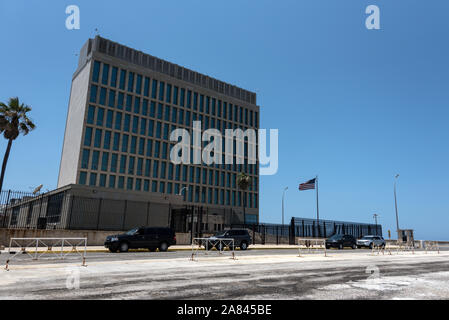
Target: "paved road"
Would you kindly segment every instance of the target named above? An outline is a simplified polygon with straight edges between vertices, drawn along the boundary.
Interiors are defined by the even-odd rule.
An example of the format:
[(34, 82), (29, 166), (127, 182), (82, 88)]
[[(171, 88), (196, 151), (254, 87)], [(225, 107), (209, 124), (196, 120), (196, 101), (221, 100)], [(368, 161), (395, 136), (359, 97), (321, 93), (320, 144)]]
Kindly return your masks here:
[[(182, 299), (384, 299), (414, 298), (419, 299), (449, 299), (449, 252), (425, 254), (423, 252), (387, 255), (372, 255), (366, 250), (357, 250), (331, 251), (329, 258), (317, 254), (298, 257), (296, 250), (250, 250), (245, 252), (237, 252), (237, 260), (232, 260), (229, 255), (210, 254), (207, 256), (199, 255), (197, 261), (189, 261), (190, 252), (186, 251), (159, 253), (144, 252), (120, 254), (98, 253), (90, 253), (88, 257), (88, 268), (80, 267), (79, 263), (73, 264), (42, 261), (38, 264), (28, 262), (12, 263), (10, 271), (0, 270), (0, 299), (45, 299), (49, 298), (76, 299), (161, 299), (169, 298)], [(67, 289), (67, 279), (73, 279), (79, 274), (79, 289)], [(6, 255), (1, 254), (0, 261), (4, 261)]]

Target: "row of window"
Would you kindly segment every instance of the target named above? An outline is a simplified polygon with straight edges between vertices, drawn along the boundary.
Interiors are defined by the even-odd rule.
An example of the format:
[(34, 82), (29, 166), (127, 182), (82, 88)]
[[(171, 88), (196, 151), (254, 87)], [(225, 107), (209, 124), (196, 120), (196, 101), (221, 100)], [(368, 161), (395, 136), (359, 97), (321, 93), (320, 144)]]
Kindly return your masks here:
[[(206, 185), (237, 188), (237, 173), (226, 172), (219, 170), (183, 165), (176, 165), (170, 162), (140, 158), (132, 156), (122, 155), (116, 153), (102, 152), (95, 150), (83, 149), (81, 164), (81, 169), (88, 169), (96, 171), (100, 171), (140, 176), (188, 182), (202, 184)], [(258, 180), (255, 176), (250, 178), (252, 179), (252, 183), (249, 188), (250, 191), (257, 191), (258, 187)], [(249, 175), (252, 176), (253, 166), (250, 166)]]
[[(226, 118), (251, 126), (258, 123), (258, 113), (243, 107), (234, 105), (227, 102), (175, 86), (155, 79), (151, 79), (127, 70), (116, 67), (110, 68), (109, 64), (104, 64), (95, 60), (92, 75), (92, 82), (121, 90), (125, 90), (129, 93), (154, 99), (167, 103), (193, 109), (193, 110)], [(123, 107), (124, 94), (126, 93), (114, 90), (109, 90), (109, 100), (108, 105), (112, 107)], [(100, 87), (100, 103), (106, 106), (106, 88)], [(96, 101), (97, 97), (98, 85), (91, 86), (91, 99)], [(132, 95), (127, 94), (126, 101), (129, 106), (132, 102)], [(115, 102), (116, 91), (118, 98)], [(100, 67), (101, 69), (101, 79), (100, 80)], [(117, 76), (120, 71), (120, 77)]]
[[(217, 188), (204, 187), (188, 185), (188, 186), (177, 183), (136, 178), (120, 176), (110, 175), (107, 183), (107, 174), (90, 173), (88, 179), (88, 173), (81, 170), (79, 177), (79, 184), (84, 185), (96, 186), (123, 189), (140, 191), (157, 192), (167, 194), (178, 194), (183, 191), (184, 200), (190, 202), (238, 206), (242, 206), (242, 200), (247, 208), (257, 208), (257, 193), (245, 192), (243, 197), (241, 191), (234, 191)], [(246, 201), (243, 199), (246, 195)]]
[[(161, 129), (164, 124), (164, 139), (168, 140), (171, 131), (181, 127), (176, 126), (175, 124), (184, 125), (190, 128), (192, 124), (190, 121), (190, 112), (187, 111), (184, 118), (184, 112), (177, 112), (175, 108), (172, 113), (171, 123), (169, 119), (164, 119), (167, 123), (118, 111), (106, 110), (101, 107), (96, 107), (93, 105), (89, 105), (88, 108), (86, 123), (92, 125), (143, 135), (147, 135), (151, 137), (156, 136), (157, 138), (161, 138)], [(222, 135), (226, 135), (226, 129), (230, 129), (234, 130), (238, 129), (245, 130), (234, 125), (232, 129), (232, 123), (223, 121), (205, 116), (199, 115), (199, 118), (196, 118), (196, 114), (193, 114), (192, 121), (201, 121), (202, 126), (202, 130), (213, 128), (221, 131)], [(254, 133), (256, 141), (258, 135)]]
[[(167, 143), (163, 141), (155, 140), (117, 132), (90, 127), (86, 127), (84, 137), (83, 145), (86, 147), (92, 147), (144, 156), (158, 158), (166, 160), (170, 158), (170, 153), (176, 142)], [(239, 158), (244, 163), (238, 163), (236, 154), (237, 148), (237, 143), (234, 139), (232, 147), (232, 155), (226, 153), (226, 144), (222, 142), (222, 152), (221, 154), (222, 164), (215, 163), (215, 167), (226, 167), (227, 170), (240, 171), (244, 168), (246, 172), (257, 174), (257, 166), (254, 164), (249, 164), (249, 147), (247, 141), (243, 145), (243, 158)], [(225, 164), (227, 154), (232, 157), (232, 164)], [(194, 159), (194, 149), (192, 145), (190, 148), (190, 159)], [(168, 131), (165, 126), (163, 136), (168, 142)], [(202, 148), (209, 142), (202, 141)], [(159, 134), (156, 134), (156, 138), (162, 138), (158, 129)], [(254, 147), (252, 155), (255, 155)]]

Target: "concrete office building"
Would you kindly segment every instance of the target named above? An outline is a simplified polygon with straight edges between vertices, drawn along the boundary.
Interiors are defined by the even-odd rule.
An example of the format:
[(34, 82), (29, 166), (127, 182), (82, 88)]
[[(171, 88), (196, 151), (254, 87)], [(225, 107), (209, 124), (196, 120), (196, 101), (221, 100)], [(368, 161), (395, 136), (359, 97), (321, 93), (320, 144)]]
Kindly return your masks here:
[[(242, 205), (246, 204), (246, 223), (258, 223), (259, 183), (258, 163), (249, 165), (246, 156), (244, 164), (173, 164), (170, 160), (170, 150), (176, 142), (170, 142), (170, 133), (177, 128), (192, 129), (192, 121), (202, 121), (202, 129), (215, 128), (224, 134), (226, 129), (259, 129), (259, 107), (256, 103), (256, 94), (103, 38), (97, 36), (85, 43), (80, 52), (78, 66), (73, 76), (58, 182), (58, 188), (74, 185), (97, 190), (102, 188), (112, 190), (115, 198), (126, 200), (129, 194), (153, 201), (168, 202), (172, 208), (200, 208), (202, 214), (224, 216), (220, 224), (243, 223)], [(246, 172), (251, 178), (252, 183), (246, 192), (240, 192), (237, 183), (238, 172)], [(245, 151), (249, 147), (246, 142)]]

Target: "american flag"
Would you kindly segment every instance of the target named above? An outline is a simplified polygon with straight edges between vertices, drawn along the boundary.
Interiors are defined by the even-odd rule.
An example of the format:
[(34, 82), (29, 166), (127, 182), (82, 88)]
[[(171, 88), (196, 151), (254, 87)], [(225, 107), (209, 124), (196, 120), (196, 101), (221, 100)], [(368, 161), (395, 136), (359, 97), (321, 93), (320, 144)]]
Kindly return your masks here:
[(299, 185), (299, 189), (300, 191), (307, 190), (315, 189), (315, 186), (316, 178), (315, 178)]

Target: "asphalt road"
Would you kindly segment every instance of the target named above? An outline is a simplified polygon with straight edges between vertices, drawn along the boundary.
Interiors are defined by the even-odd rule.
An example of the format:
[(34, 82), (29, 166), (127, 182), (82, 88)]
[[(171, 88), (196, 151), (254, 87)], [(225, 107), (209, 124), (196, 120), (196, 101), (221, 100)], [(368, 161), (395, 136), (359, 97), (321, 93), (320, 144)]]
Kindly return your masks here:
[[(104, 253), (88, 253), (87, 267), (80, 267), (79, 261), (71, 260), (62, 262), (43, 260), (38, 263), (26, 261), (11, 261), (10, 272), (2, 269), (0, 273), (0, 299), (45, 299), (49, 298), (78, 299), (250, 299), (449, 299), (449, 252), (433, 253), (426, 254), (422, 252), (387, 255), (371, 255), (369, 250), (331, 250), (327, 258), (320, 254), (297, 256), (297, 250), (279, 250), (251, 250), (244, 252), (236, 252), (237, 260), (231, 259), (229, 254), (221, 255), (215, 252), (205, 255), (201, 253), (195, 261), (189, 261), (190, 251), (182, 251), (162, 253), (136, 252), (118, 254)], [(0, 254), (0, 263), (4, 264), (7, 254)], [(73, 279), (79, 279), (79, 289), (76, 283)]]

